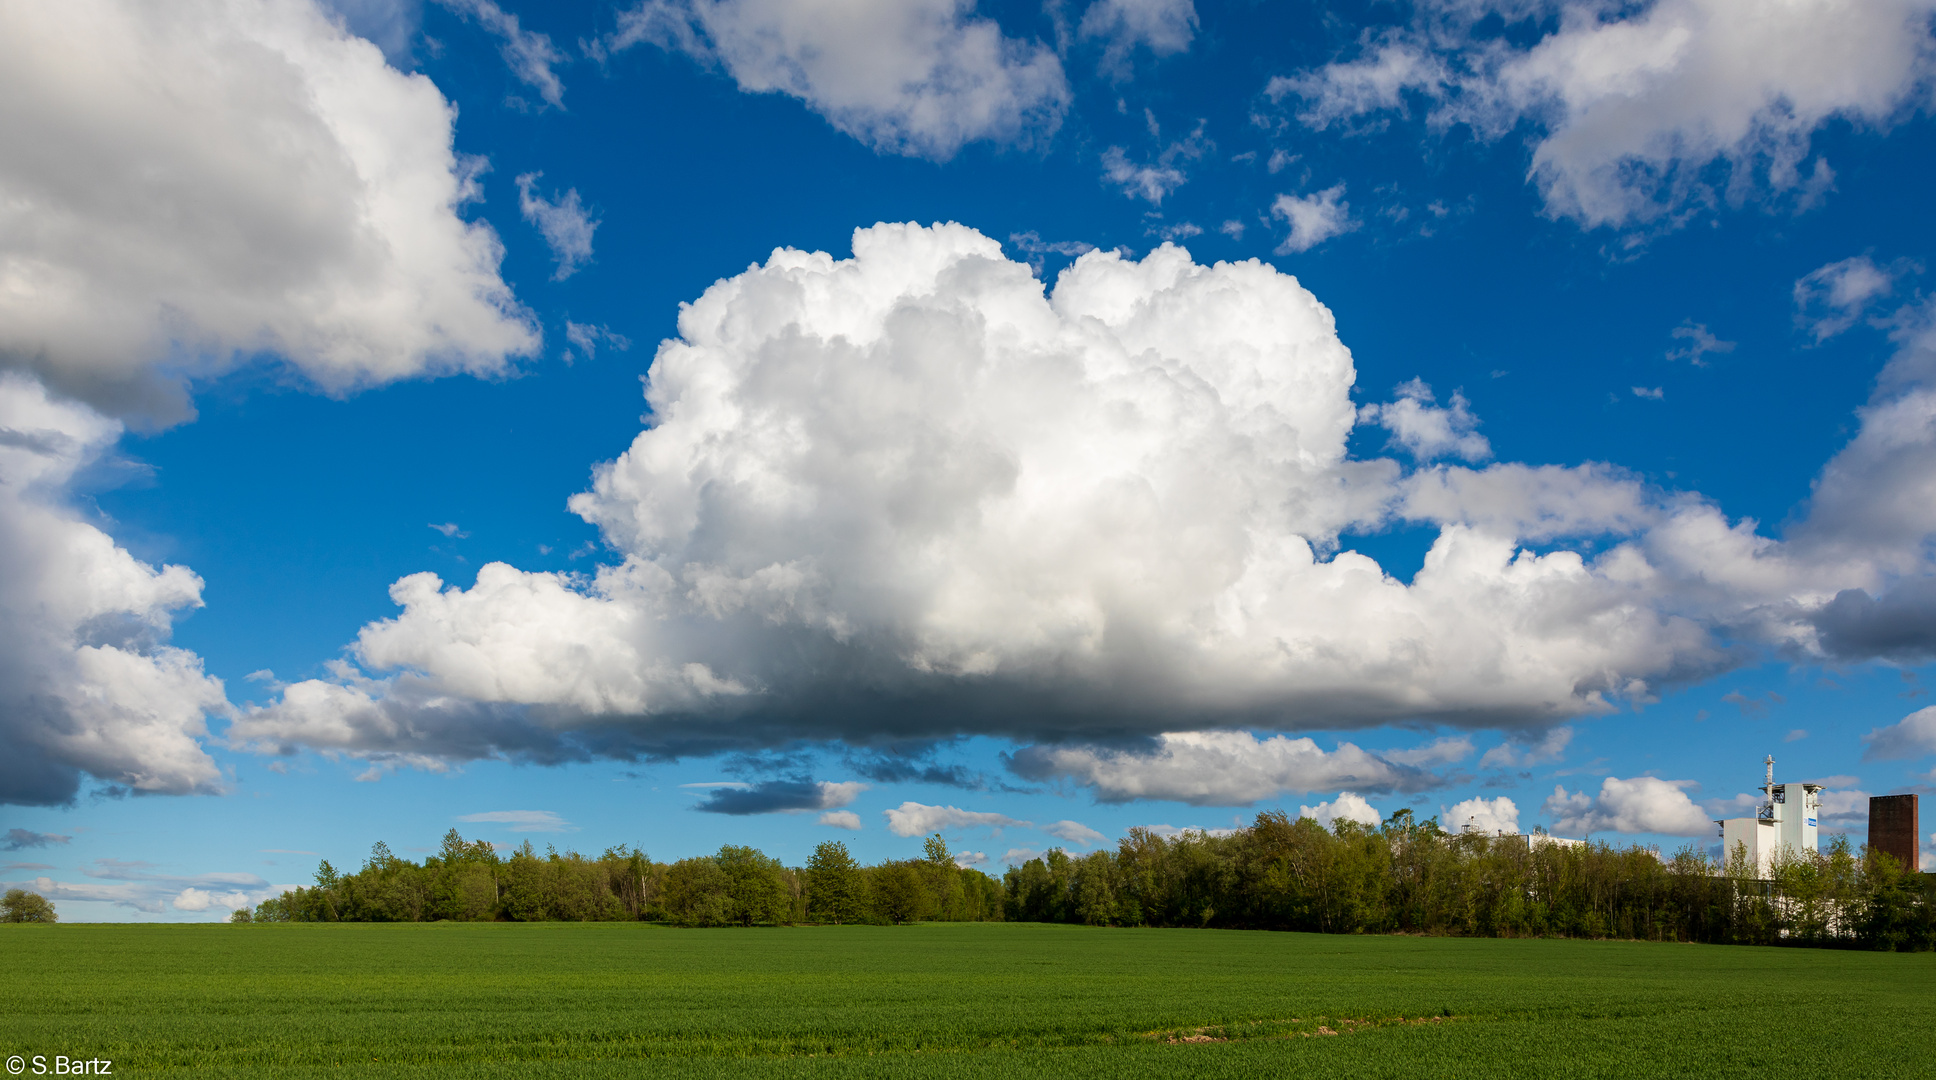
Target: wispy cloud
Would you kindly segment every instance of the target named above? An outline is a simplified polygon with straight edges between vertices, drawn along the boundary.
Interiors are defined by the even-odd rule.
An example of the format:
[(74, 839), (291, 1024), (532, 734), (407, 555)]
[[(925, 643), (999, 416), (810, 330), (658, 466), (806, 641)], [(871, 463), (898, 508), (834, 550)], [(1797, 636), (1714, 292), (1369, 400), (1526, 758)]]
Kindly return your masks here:
[(485, 823), (506, 825), (514, 832), (560, 832), (577, 831), (578, 827), (552, 811), (530, 810), (510, 810), (477, 813), (458, 816), (455, 820), (466, 823)]
[(4, 841), (0, 841), (0, 851), (16, 851), (67, 844), (72, 840), (72, 836), (57, 834), (36, 832), (21, 828), (12, 828), (7, 832)]

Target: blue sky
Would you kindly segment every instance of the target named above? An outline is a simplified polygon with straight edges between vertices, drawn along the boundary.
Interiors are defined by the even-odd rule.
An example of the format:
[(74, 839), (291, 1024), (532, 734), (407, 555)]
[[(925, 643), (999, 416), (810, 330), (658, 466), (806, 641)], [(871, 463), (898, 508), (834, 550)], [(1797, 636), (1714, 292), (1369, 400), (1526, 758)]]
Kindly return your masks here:
[(1455, 0), (1401, 4), (691, 0), (543, 5), (292, 0), (231, 5), (72, 4), (0, 15), (0, 121), (0, 547), (4, 547), (0, 881), (45, 889), (69, 919), (209, 919), (385, 841), (401, 853), (432, 849), (444, 831), (594, 851), (623, 842), (665, 860), (750, 842), (794, 863), (831, 837), (868, 860), (909, 855), (935, 829), (990, 871), (1049, 845), (1089, 849), (1136, 825), (1227, 828), (1263, 810), (1428, 815), (1627, 842), (1706, 845), (1774, 754), (1778, 777), (1829, 783), (1829, 825), (1862, 839), (1867, 797), (1932, 783), (1936, 430), (1931, 4), (1665, 0), (1636, 4)]

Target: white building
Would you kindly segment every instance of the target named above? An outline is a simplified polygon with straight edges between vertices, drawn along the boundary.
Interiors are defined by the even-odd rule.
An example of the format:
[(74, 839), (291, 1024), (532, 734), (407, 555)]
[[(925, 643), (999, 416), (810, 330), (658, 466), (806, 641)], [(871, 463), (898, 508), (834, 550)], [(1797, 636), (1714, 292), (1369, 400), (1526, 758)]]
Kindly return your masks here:
[(1762, 790), (1766, 797), (1753, 817), (1717, 820), (1721, 833), (1724, 865), (1734, 858), (1738, 845), (1744, 849), (1754, 876), (1760, 879), (1770, 879), (1777, 852), (1786, 848), (1789, 858), (1818, 852), (1818, 819), (1822, 786), (1818, 784), (1775, 784), (1773, 776), (1774, 758), (1766, 758), (1766, 778)]

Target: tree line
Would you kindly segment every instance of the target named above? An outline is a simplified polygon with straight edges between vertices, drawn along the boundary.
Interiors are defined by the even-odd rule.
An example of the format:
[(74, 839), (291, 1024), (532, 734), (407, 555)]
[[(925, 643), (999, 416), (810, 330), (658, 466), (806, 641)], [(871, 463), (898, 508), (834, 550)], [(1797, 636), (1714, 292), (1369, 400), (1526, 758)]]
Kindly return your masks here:
[(1314, 820), (1266, 811), (1251, 826), (1222, 836), (1190, 831), (1170, 838), (1133, 828), (1117, 847), (1076, 857), (1056, 850), (1007, 872), (1004, 909), (1007, 919), (1127, 926), (1244, 928), (1342, 933), (1408, 933), (1456, 936), (1610, 938), (1738, 944), (1802, 944), (1925, 951), (1936, 944), (1936, 878), (1901, 867), (1887, 853), (1854, 851), (1846, 837), (1835, 837), (1824, 852), (1777, 859), (1769, 879), (1758, 879), (1741, 846), (1720, 864), (1688, 845), (1670, 859), (1640, 846), (1556, 843), (1538, 833), (1530, 837), (1451, 834), (1403, 809), (1375, 828), (1343, 819), (1327, 829)]
[(684, 926), (724, 926), (1010, 920), (1114, 926), (1197, 927), (1468, 936), (1607, 938), (1742, 944), (1797, 944), (1918, 950), (1936, 947), (1936, 877), (1898, 866), (1886, 853), (1857, 851), (1841, 836), (1820, 853), (1777, 859), (1770, 879), (1757, 879), (1741, 850), (1719, 864), (1690, 845), (1668, 859), (1649, 847), (1551, 843), (1547, 838), (1451, 833), (1402, 809), (1377, 827), (1340, 819), (1330, 827), (1275, 811), (1258, 814), (1251, 826), (1220, 835), (1191, 831), (1169, 836), (1133, 828), (1117, 847), (1075, 856), (1057, 848), (1008, 870), (1001, 880), (956, 864), (942, 836), (926, 838), (923, 858), (861, 866), (841, 842), (822, 842), (804, 867), (791, 868), (753, 848), (728, 845), (715, 854), (658, 864), (634, 848), (612, 847), (596, 858), (523, 846), (502, 857), (490, 844), (448, 833), (439, 852), (416, 864), (377, 844), (361, 871), (341, 873), (324, 861), (314, 883), (234, 914), (234, 921), (649, 920)]
[(437, 852), (418, 863), (395, 855), (384, 842), (377, 843), (361, 869), (347, 874), (322, 861), (311, 887), (298, 888), (231, 915), (233, 922), (601, 921), (648, 920), (683, 926), (740, 926), (815, 923), (903, 923), (926, 920), (979, 921), (1003, 918), (1002, 884), (976, 869), (958, 867), (940, 835), (926, 838), (923, 858), (860, 865), (840, 841), (820, 843), (805, 867), (792, 868), (754, 848), (727, 844), (714, 854), (661, 864), (635, 848), (611, 847), (596, 858), (549, 848), (541, 855), (527, 842), (503, 856), (487, 841), (467, 841), (452, 828)]

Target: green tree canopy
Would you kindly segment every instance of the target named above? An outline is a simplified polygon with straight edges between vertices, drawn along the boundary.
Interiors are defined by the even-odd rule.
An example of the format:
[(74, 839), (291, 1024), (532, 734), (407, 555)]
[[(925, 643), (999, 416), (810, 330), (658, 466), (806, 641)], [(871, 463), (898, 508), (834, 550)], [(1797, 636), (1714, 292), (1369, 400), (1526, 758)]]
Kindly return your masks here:
[(728, 877), (732, 920), (743, 925), (762, 923), (778, 924), (787, 921), (788, 895), (781, 862), (751, 847), (724, 845), (714, 858)]
[(816, 920), (833, 922), (837, 925), (860, 920), (865, 914), (865, 890), (860, 868), (842, 841), (827, 841), (818, 844), (807, 866), (809, 917)]
[(15, 923), (57, 923), (57, 914), (53, 904), (40, 894), (16, 888), (7, 891), (0, 899), (0, 922)]

